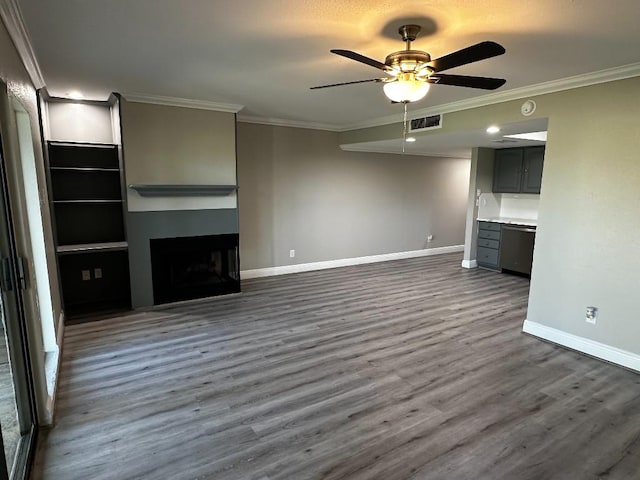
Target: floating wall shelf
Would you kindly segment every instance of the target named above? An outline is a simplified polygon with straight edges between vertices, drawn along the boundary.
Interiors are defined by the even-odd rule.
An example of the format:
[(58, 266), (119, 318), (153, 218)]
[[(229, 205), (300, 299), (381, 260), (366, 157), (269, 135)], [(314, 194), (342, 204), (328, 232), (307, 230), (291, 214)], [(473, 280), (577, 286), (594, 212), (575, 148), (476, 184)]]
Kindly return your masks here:
[(128, 246), (128, 242), (125, 241), (121, 242), (113, 242), (97, 243), (87, 244), (65, 245), (61, 245), (57, 247), (57, 254), (68, 254), (92, 252), (105, 251), (112, 251), (127, 250)]
[(201, 196), (225, 196), (230, 194), (237, 190), (237, 185), (169, 185), (161, 184), (157, 185), (147, 184), (133, 184), (128, 187), (135, 190), (143, 197), (178, 197)]

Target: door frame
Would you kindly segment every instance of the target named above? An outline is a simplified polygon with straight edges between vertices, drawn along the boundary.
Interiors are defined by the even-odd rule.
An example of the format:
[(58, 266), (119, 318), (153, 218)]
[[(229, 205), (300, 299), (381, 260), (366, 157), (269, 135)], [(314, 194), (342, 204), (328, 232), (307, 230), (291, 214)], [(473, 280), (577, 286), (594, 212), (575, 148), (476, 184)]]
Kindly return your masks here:
[[(5, 313), (6, 333), (8, 342), (12, 346), (9, 350), (9, 359), (12, 367), (19, 424), (21, 435), (12, 472), (5, 472), (14, 479), (26, 479), (29, 475), (34, 454), (37, 436), (38, 418), (36, 408), (33, 373), (28, 341), (29, 339), (24, 306), (23, 285), (26, 269), (18, 255), (12, 211), (7, 170), (7, 147), (6, 140), (9, 134), (6, 130), (12, 124), (10, 116), (13, 111), (11, 107), (6, 84), (0, 80), (0, 230), (0, 256), (7, 258), (8, 267), (6, 270), (1, 291)], [(0, 456), (5, 466), (4, 450), (1, 450)]]

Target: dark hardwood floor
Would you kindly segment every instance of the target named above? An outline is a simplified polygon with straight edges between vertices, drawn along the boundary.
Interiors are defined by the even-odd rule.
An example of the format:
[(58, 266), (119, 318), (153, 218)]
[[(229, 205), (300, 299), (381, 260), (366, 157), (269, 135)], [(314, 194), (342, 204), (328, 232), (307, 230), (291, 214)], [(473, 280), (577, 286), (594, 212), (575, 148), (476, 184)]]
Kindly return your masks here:
[(459, 255), (438, 256), (244, 281), (244, 294), (67, 327), (54, 428), (40, 436), (34, 479), (197, 479), (290, 480), (317, 479), (381, 480), (452, 479), (640, 479), (640, 375), (521, 334), (527, 306), (528, 279), (486, 271), (461, 269)]

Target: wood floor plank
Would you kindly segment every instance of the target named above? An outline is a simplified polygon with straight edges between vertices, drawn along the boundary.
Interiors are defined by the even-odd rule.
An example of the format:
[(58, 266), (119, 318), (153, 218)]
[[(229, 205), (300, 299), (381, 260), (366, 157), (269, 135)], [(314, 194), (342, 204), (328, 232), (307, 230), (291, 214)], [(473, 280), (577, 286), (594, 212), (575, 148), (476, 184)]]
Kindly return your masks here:
[(452, 254), (243, 281), (243, 294), (181, 304), (66, 327), (55, 427), (39, 437), (33, 480), (117, 479), (326, 480), (635, 479), (640, 471), (640, 375), (521, 334), (528, 298), (528, 279), (460, 266), (460, 255)]

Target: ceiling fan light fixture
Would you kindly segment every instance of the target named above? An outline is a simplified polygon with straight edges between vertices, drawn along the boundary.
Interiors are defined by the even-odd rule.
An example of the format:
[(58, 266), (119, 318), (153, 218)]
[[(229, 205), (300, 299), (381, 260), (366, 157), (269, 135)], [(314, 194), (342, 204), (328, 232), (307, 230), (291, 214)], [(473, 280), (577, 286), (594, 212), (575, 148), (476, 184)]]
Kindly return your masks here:
[(340, 56), (374, 68), (389, 76), (387, 77), (330, 84), (311, 87), (312, 90), (338, 86), (372, 82), (383, 83), (385, 95), (395, 103), (405, 103), (415, 102), (423, 98), (427, 93), (431, 84), (438, 84), (486, 90), (494, 90), (504, 85), (507, 80), (497, 78), (442, 74), (441, 72), (504, 54), (506, 50), (496, 42), (484, 41), (434, 59), (427, 52), (412, 49), (411, 43), (415, 40), (421, 28), (418, 24), (402, 25), (398, 31), (405, 43), (405, 49), (391, 53), (381, 62), (350, 50), (332, 49), (331, 52)]
[(404, 61), (400, 63), (400, 71), (405, 72), (415, 72), (417, 69), (419, 65), (417, 62), (409, 60), (410, 61)]
[(405, 78), (400, 77), (395, 81), (385, 83), (383, 87), (384, 93), (391, 101), (401, 103), (409, 103), (418, 101), (424, 98), (430, 89), (430, 84), (424, 81), (417, 80), (414, 75), (406, 75)]

